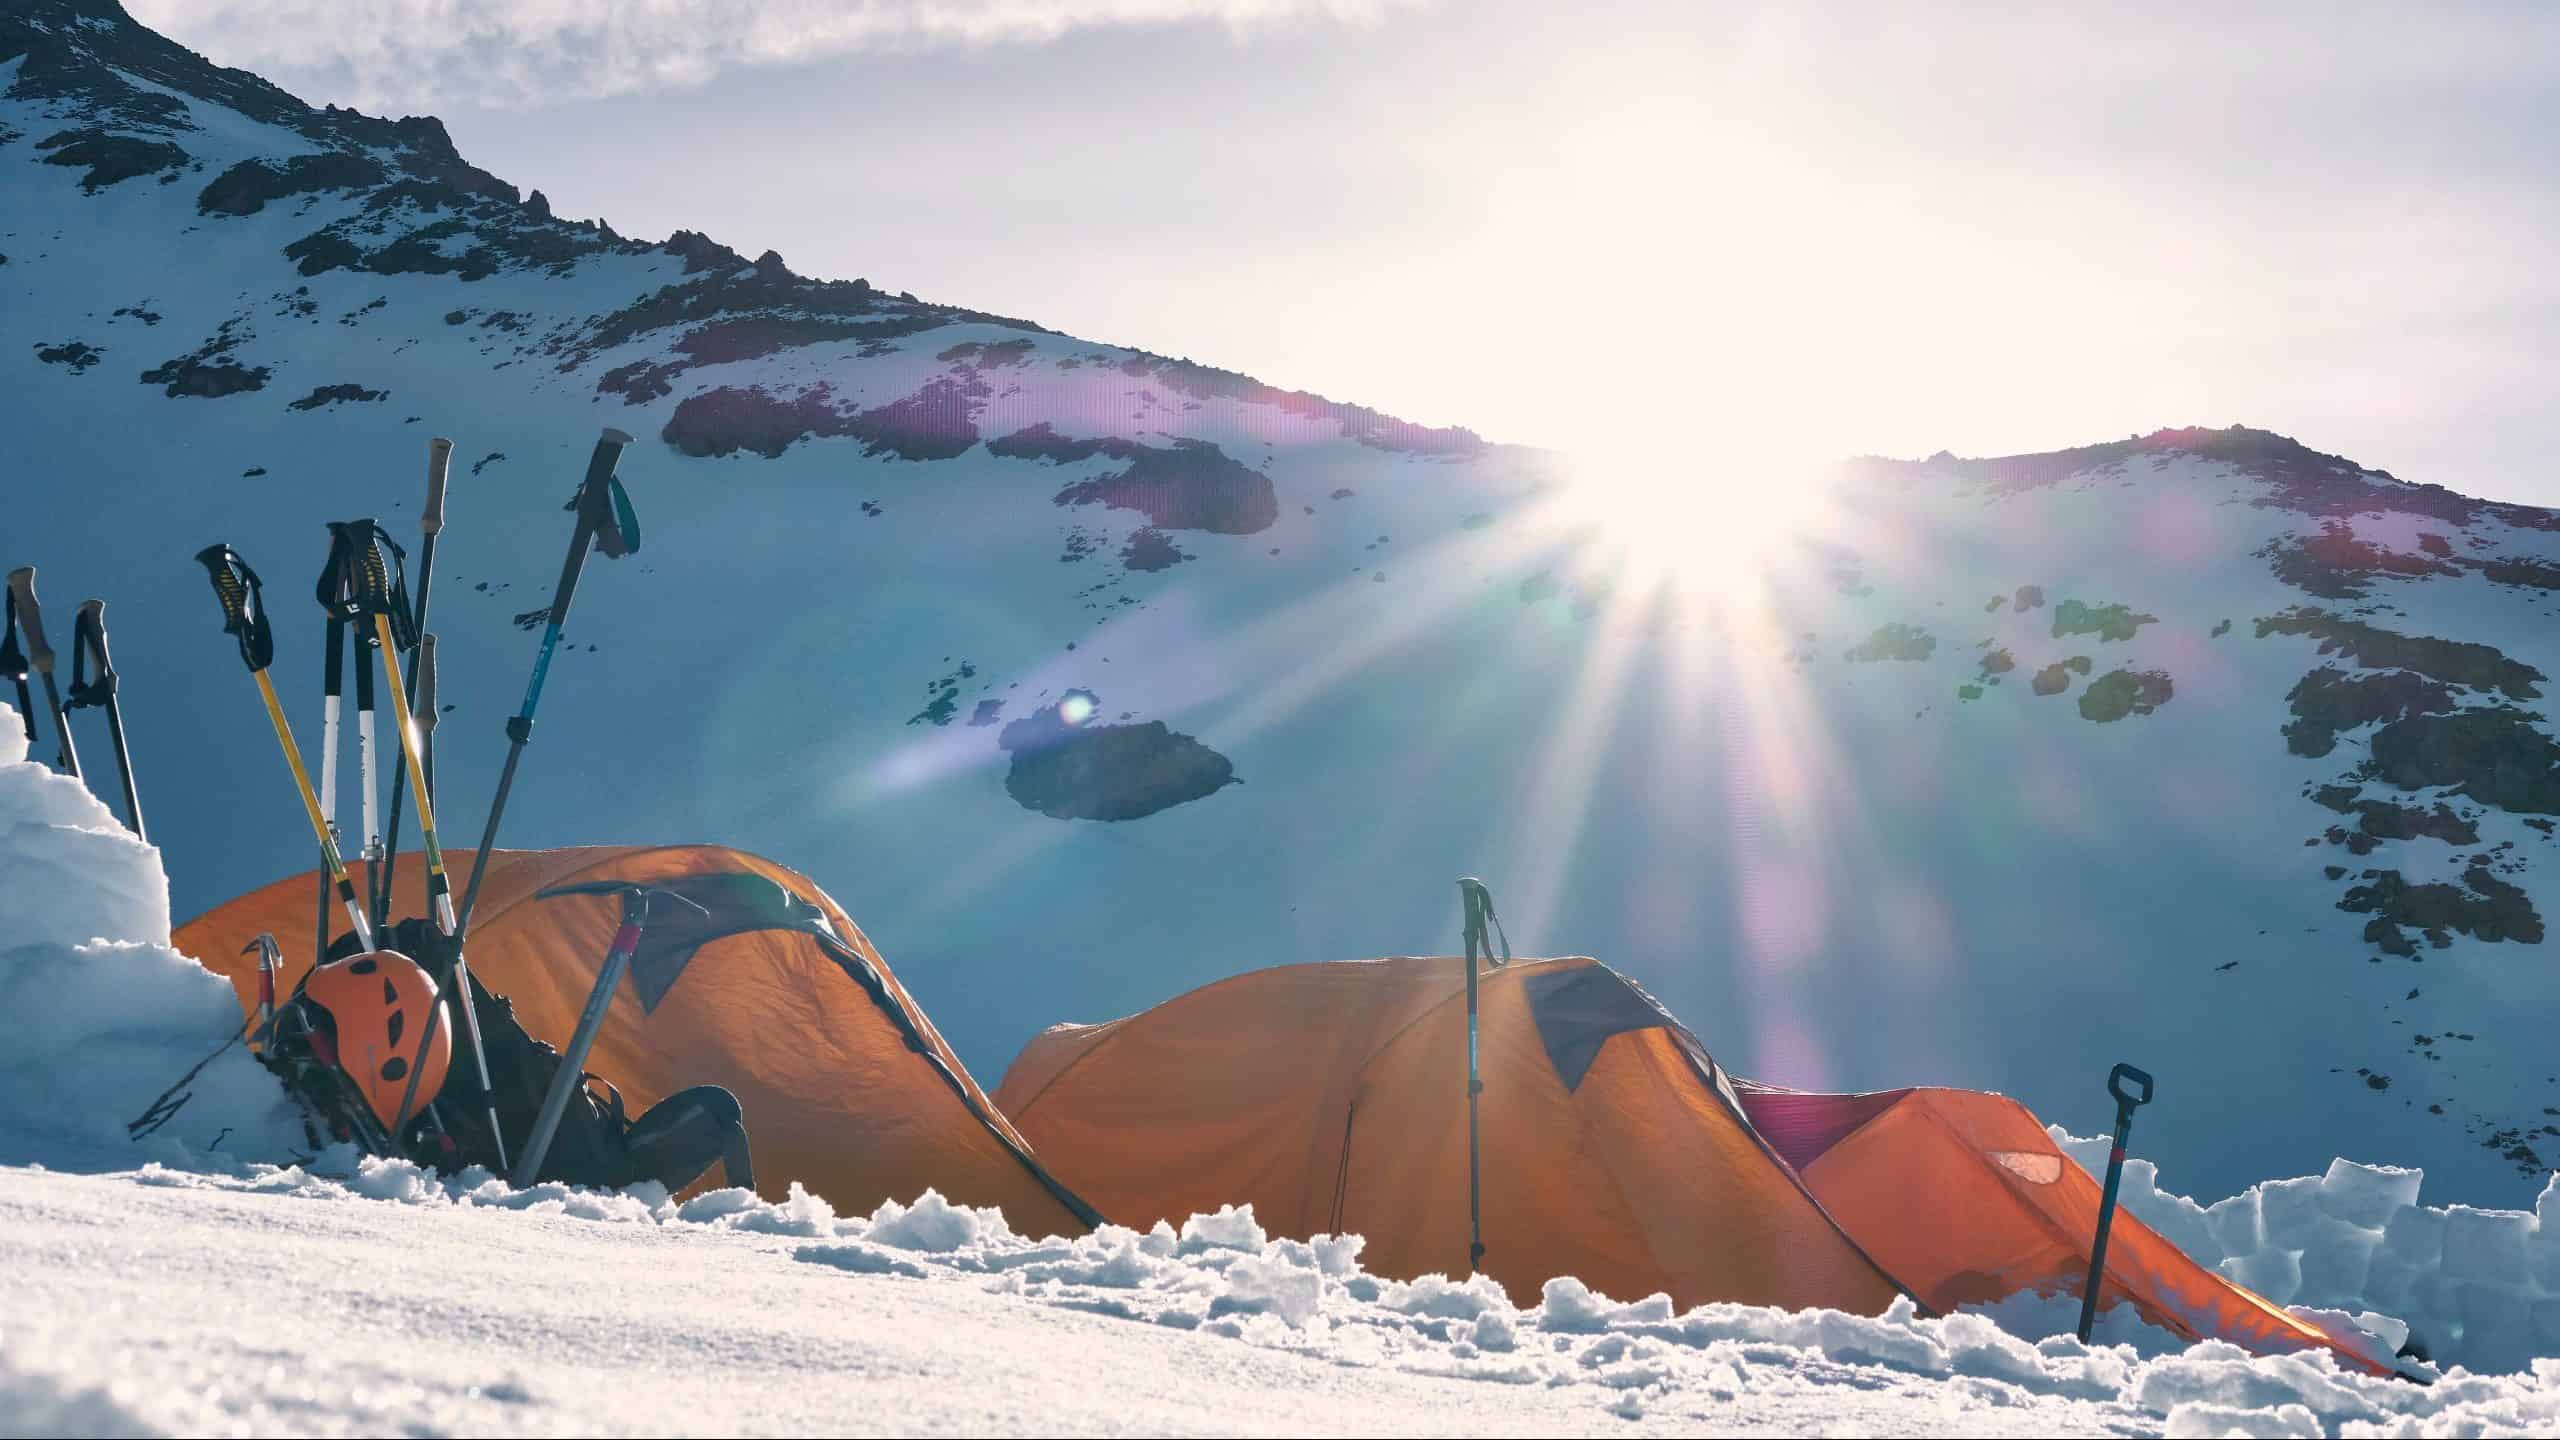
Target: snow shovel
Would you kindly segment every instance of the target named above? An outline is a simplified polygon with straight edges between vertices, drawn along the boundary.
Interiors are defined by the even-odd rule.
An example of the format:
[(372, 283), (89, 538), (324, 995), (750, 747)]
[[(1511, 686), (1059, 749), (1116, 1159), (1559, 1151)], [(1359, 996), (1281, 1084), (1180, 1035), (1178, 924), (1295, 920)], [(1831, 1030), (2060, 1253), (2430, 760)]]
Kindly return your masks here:
[[(2116, 1205), (2129, 1132), (2135, 1110), (2153, 1099), (2153, 1078), (2130, 1064), (2118, 1063), (2109, 1074), (2108, 1091), (2116, 1101), (2117, 1111), (2114, 1134), (2098, 1217), (2077, 1336), (2084, 1344), (2090, 1341), (2098, 1306), (2108, 1240)], [(2129, 1081), (2139, 1086), (2139, 1095), (2130, 1094), (2123, 1086)]]
[(582, 1080), (584, 1066), (621, 977), (640, 944), (654, 899), (668, 899), (708, 915), (702, 906), (679, 893), (626, 882), (604, 881), (560, 886), (537, 892), (536, 899), (585, 894), (618, 894), (622, 901), (622, 920), (571, 1039), (547, 1091), (528, 1140), (518, 1156), (511, 1183), (520, 1190), (535, 1184), (568, 1102)]

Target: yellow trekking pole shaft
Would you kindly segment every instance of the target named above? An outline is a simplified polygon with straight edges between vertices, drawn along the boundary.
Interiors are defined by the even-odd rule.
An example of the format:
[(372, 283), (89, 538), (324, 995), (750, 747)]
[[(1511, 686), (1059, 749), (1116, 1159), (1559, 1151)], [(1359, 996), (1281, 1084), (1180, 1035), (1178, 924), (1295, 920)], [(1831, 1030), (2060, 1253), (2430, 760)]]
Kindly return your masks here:
[(416, 728), (396, 658), (398, 651), (389, 615), (377, 613), (374, 618), (394, 717), (420, 829), (420, 849), (426, 865), (428, 896), (440, 930), (448, 936), (456, 931), (456, 917), (416, 733)]
[(322, 812), (296, 742), (266, 669), (252, 671), (318, 843), (327, 871), (364, 952), (376, 949), (367, 915), (343, 862), (334, 838)]

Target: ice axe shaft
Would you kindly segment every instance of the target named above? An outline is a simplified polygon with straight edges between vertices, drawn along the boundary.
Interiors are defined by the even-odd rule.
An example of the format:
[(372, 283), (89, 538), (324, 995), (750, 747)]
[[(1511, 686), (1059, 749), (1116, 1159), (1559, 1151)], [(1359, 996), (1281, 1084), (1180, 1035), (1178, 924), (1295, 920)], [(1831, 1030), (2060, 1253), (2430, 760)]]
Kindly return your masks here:
[[(2085, 1344), (2091, 1337), (2099, 1305), (2107, 1247), (2118, 1196), (2129, 1133), (2135, 1110), (2153, 1099), (2153, 1077), (2129, 1064), (2119, 1063), (2111, 1070), (2107, 1089), (2117, 1104), (2116, 1120), (2093, 1243), (2077, 1337)], [(2139, 1096), (2130, 1094), (2122, 1087), (2127, 1080), (2139, 1086)]]
[(643, 938), (652, 904), (659, 900), (674, 901), (704, 914), (702, 906), (678, 893), (632, 884), (608, 881), (554, 887), (537, 893), (537, 899), (586, 894), (619, 894), (622, 901), (621, 923), (543, 1101), (532, 1130), (519, 1156), (510, 1182), (519, 1190), (535, 1184), (569, 1100), (582, 1082), (584, 1066), (621, 979)]

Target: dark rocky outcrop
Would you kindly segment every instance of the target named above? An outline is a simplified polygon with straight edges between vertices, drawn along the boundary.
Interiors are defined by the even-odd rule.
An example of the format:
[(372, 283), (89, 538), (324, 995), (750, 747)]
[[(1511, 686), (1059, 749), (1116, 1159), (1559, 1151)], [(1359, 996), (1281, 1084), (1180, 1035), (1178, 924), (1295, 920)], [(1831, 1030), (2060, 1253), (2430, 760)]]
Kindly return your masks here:
[(36, 356), (41, 363), (64, 366), (76, 374), (83, 373), (101, 361), (105, 353), (104, 349), (75, 339), (48, 346), (40, 342), (35, 346)]
[(2539, 699), (2538, 685), (2547, 678), (2536, 667), (2511, 659), (2490, 645), (2395, 633), (2360, 621), (2347, 620), (2311, 606), (2297, 608), (2255, 621), (2258, 638), (2274, 635), (2306, 636), (2319, 640), (2319, 654), (2337, 654), (2365, 668), (2400, 668), (2449, 684), (2498, 693), (2515, 700)]
[(2450, 945), (2449, 933), (2460, 933), (2485, 942), (2542, 943), (2544, 926), (2524, 890), (2498, 879), (2485, 864), (2476, 862), (2465, 869), (2461, 886), (2440, 882), (2411, 885), (2398, 871), (2366, 871), (2364, 884), (2351, 887), (2337, 903), (2339, 910), (2372, 915), (2363, 937), (2387, 953), (2410, 958), (2416, 951), (2403, 929), (2418, 929), (2436, 949)]
[(2141, 625), (2157, 622), (2155, 616), (2134, 612), (2124, 604), (2091, 606), (2077, 600), (2064, 600), (2056, 607), (2050, 634), (2057, 639), (2080, 635), (2094, 635), (2102, 642), (2131, 640)]
[(214, 398), (262, 389), (271, 373), (269, 367), (244, 367), (228, 357), (247, 336), (239, 330), (238, 320), (226, 322), (214, 336), (190, 354), (172, 358), (138, 376), (142, 383), (163, 386), (166, 396)]
[(2085, 687), (2078, 701), (2078, 708), (2084, 719), (2106, 724), (2130, 716), (2148, 715), (2174, 696), (2172, 677), (2163, 671), (2118, 669), (2100, 677)]
[(317, 387), (307, 395), (290, 403), (287, 408), (294, 411), (308, 411), (339, 403), (377, 402), (387, 398), (389, 391), (367, 389), (354, 383), (341, 383)]
[(1935, 649), (1936, 640), (1924, 628), (1891, 621), (1879, 627), (1857, 645), (1845, 652), (1845, 658), (1851, 662), (1916, 661), (1927, 659)]
[(2409, 715), (2384, 725), (2373, 735), (2366, 775), (2406, 791), (2451, 785), (2474, 800), (2514, 814), (2560, 815), (2560, 745), (2532, 724), (2533, 716), (2508, 705)]
[(1123, 547), (1120, 558), (1125, 569), (1143, 572), (1158, 572), (1195, 557), (1179, 549), (1162, 530), (1149, 525), (1133, 532)]
[(2294, 718), (2282, 728), (2289, 752), (2314, 759), (2331, 753), (2339, 733), (2423, 713), (2450, 711), (2456, 704), (2452, 689), (2414, 673), (2398, 671), (2356, 676), (2332, 667), (2322, 667), (2303, 677), (2286, 697)]
[(1114, 437), (1073, 440), (1043, 422), (988, 442), (989, 452), (1002, 457), (1065, 464), (1103, 456), (1125, 462), (1123, 469), (1065, 487), (1053, 499), (1058, 506), (1097, 504), (1144, 513), (1158, 530), (1196, 530), (1227, 534), (1251, 534), (1270, 526), (1278, 517), (1276, 493), (1268, 476), (1231, 458), (1212, 442), (1182, 438), (1162, 447)]
[(1090, 713), (1097, 702), (1087, 692), (1071, 692), (1059, 702), (1002, 727), (997, 743), (1012, 756), (1006, 791), (1021, 806), (1052, 818), (1118, 821), (1142, 818), (1177, 804), (1204, 798), (1230, 784), (1241, 783), (1228, 760), (1190, 736), (1172, 731), (1161, 722), (1137, 724), (1076, 723), (1062, 715), (1061, 706), (1075, 700)]

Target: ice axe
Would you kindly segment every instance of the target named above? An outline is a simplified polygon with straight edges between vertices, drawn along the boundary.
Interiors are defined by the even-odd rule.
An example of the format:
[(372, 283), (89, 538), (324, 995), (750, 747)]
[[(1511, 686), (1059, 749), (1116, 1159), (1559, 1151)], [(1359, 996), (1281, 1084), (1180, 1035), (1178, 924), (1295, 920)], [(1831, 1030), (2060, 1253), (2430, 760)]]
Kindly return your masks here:
[(602, 881), (565, 885), (538, 891), (537, 900), (574, 895), (619, 894), (622, 904), (621, 921), (570, 1041), (545, 1095), (532, 1130), (517, 1159), (511, 1182), (519, 1190), (535, 1184), (568, 1100), (582, 1082), (585, 1063), (622, 976), (640, 945), (654, 901), (669, 900), (709, 917), (702, 905), (677, 892), (624, 881)]
[[(2152, 1101), (2154, 1085), (2151, 1075), (2129, 1064), (2119, 1063), (2111, 1070), (2107, 1088), (2117, 1105), (2115, 1127), (2095, 1233), (2077, 1336), (2085, 1345), (2090, 1339), (2098, 1309), (2105, 1258), (2120, 1185), (2130, 1127), (2136, 1109)], [(2129, 1081), (2139, 1086), (2139, 1096), (2129, 1093), (2123, 1086)]]

